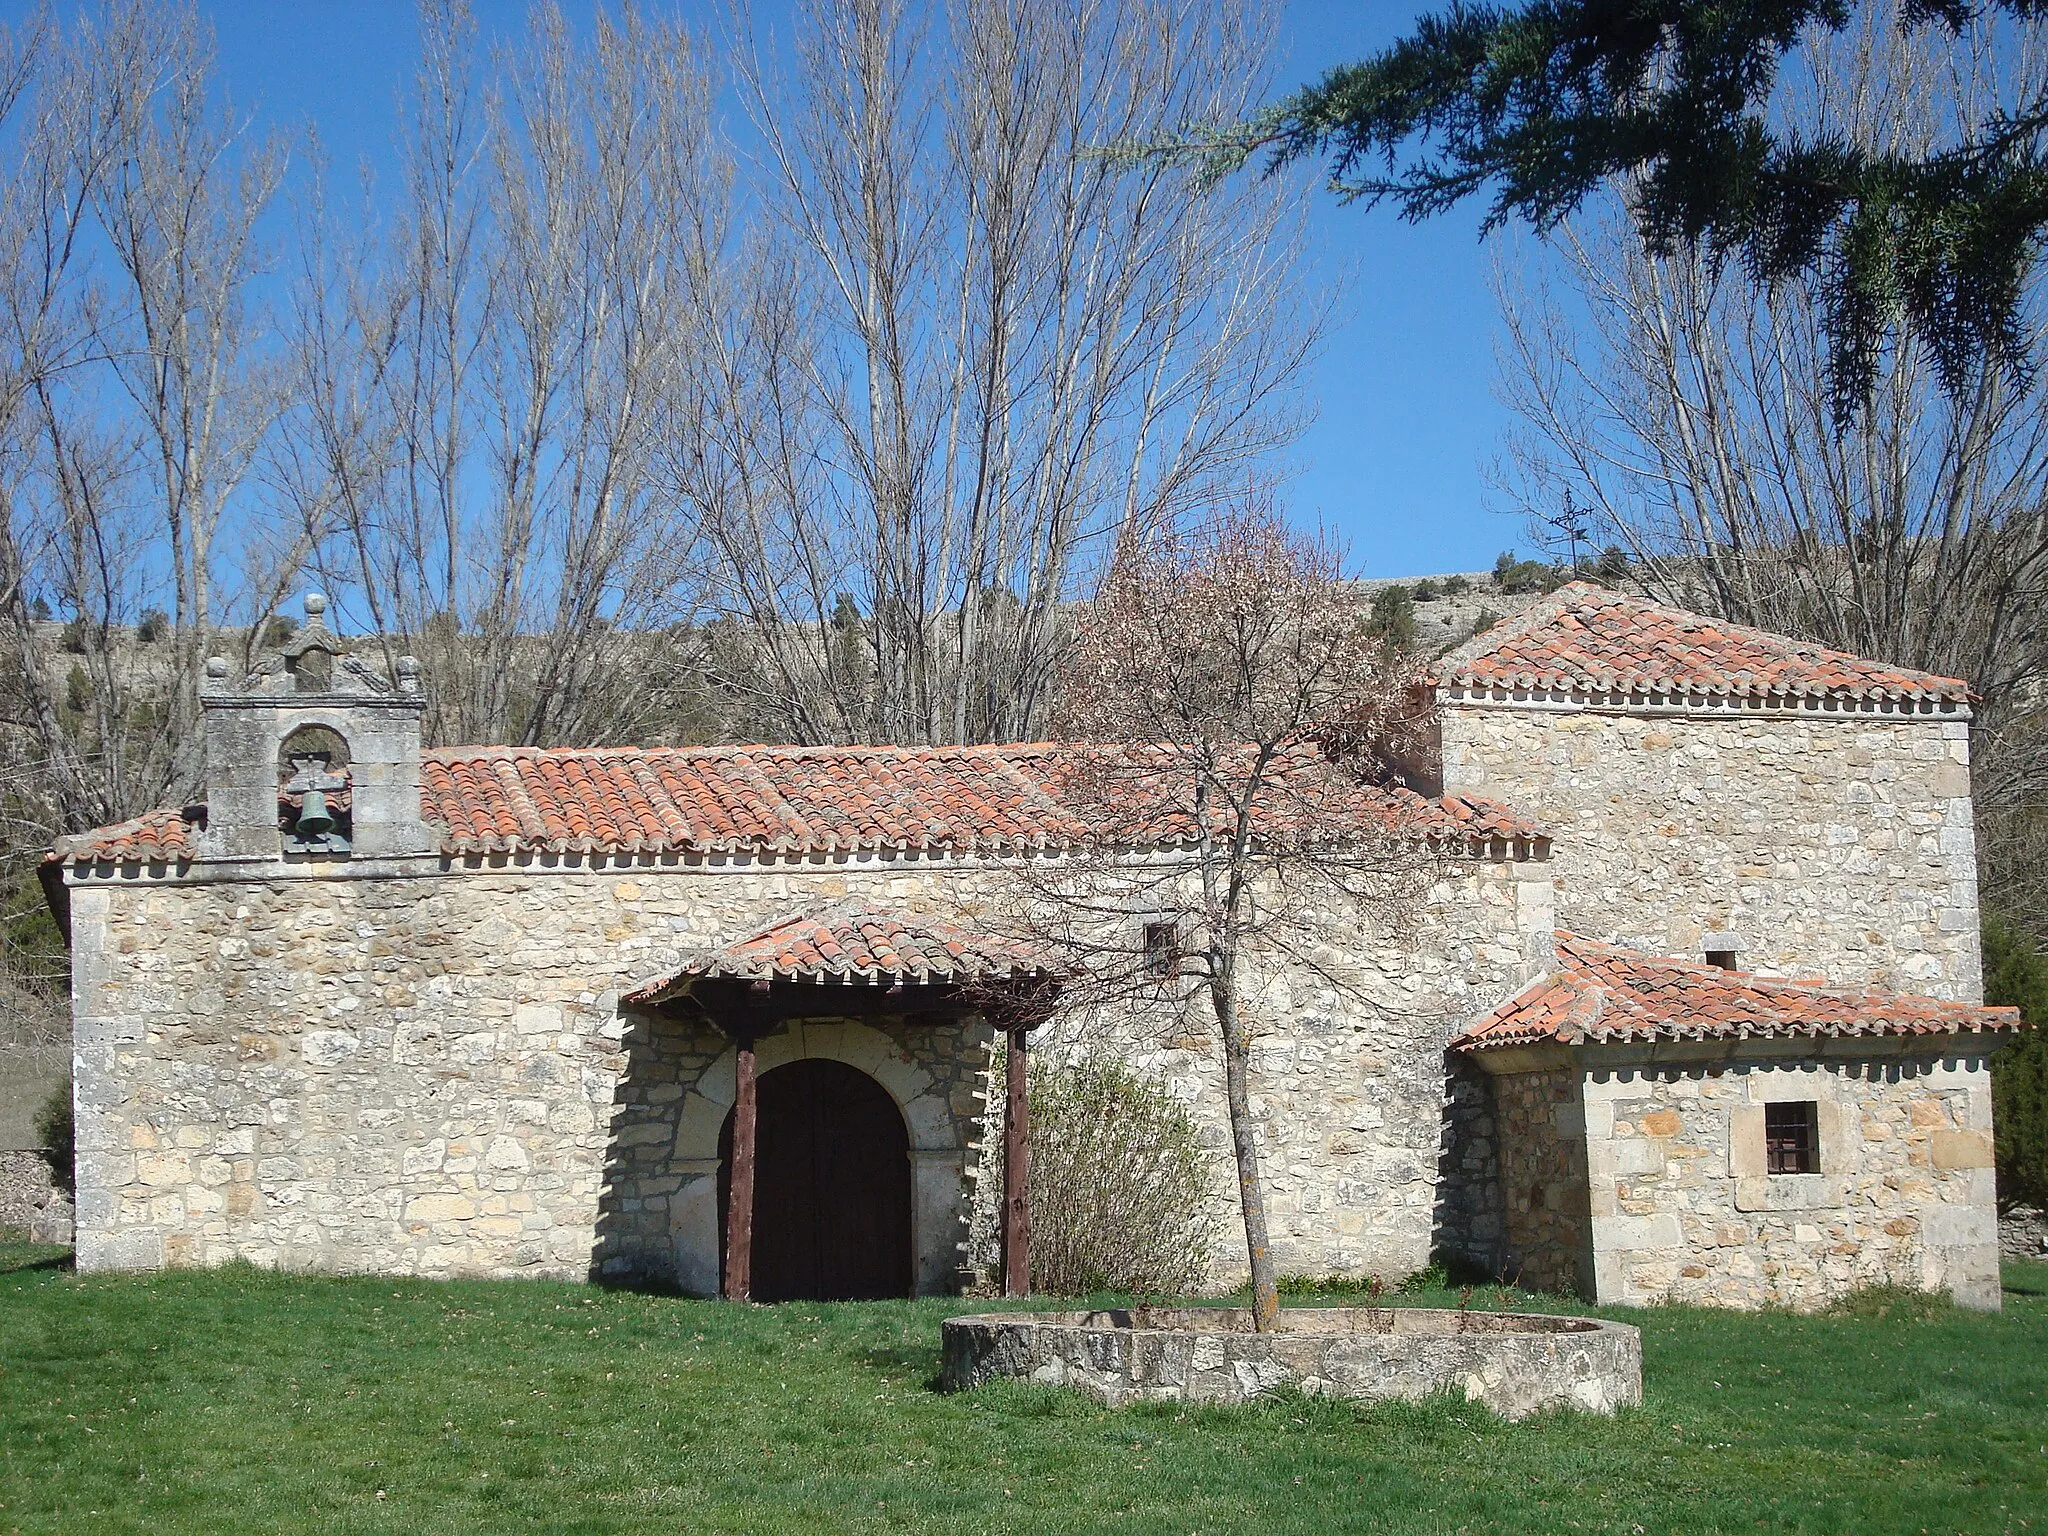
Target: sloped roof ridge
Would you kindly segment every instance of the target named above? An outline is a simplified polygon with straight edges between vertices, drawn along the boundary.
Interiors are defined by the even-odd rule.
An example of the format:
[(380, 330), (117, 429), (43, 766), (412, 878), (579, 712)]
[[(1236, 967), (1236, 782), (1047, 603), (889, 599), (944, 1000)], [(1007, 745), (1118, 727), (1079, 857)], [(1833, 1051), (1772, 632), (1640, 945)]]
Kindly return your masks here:
[(1461, 1032), (1451, 1045), (1458, 1052), (1547, 1043), (1568, 1045), (1780, 1037), (1937, 1035), (2004, 1031), (2022, 1027), (2017, 1010), (1861, 987), (1838, 987), (1810, 980), (1733, 971), (1683, 957), (1653, 956), (1560, 931), (1555, 935), (1558, 964)]
[[(1967, 681), (1880, 662), (1754, 626), (1715, 618), (1588, 582), (1574, 581), (1446, 654), (1429, 671), (1433, 685), (1554, 687), (1560, 684), (1595, 691), (1627, 689), (1682, 694), (1933, 698), (1965, 702), (1973, 697)], [(1726, 664), (1712, 653), (1738, 652), (1736, 664)]]
[[(442, 857), (476, 858), (538, 853), (608, 855), (844, 854), (916, 850), (955, 854), (1048, 848), (1085, 837), (1084, 814), (1065, 801), (1059, 745), (1041, 742), (934, 749), (893, 747), (445, 748), (422, 755), (422, 818), (437, 829)], [(1542, 830), (1506, 806), (1458, 794), (1429, 799), (1411, 790), (1355, 784), (1352, 811), (1365, 823), (1403, 829), (1430, 841), (1537, 840)], [(197, 839), (167, 810), (129, 825), (62, 839), (51, 858), (82, 864), (184, 861), (196, 855)]]
[(957, 982), (1057, 978), (1064, 970), (1059, 958), (1043, 946), (1024, 939), (972, 929), (934, 915), (874, 906), (856, 897), (844, 896), (807, 905), (696, 958), (672, 975), (642, 984), (625, 995), (625, 1002), (648, 1005), (676, 995), (696, 979), (876, 982), (888, 979)]
[(648, 746), (614, 744), (573, 747), (486, 744), (445, 746), (423, 749), (422, 758), (444, 762), (484, 758), (547, 759), (645, 757), (694, 757), (734, 759), (755, 754), (784, 759), (846, 756), (901, 757), (967, 755), (997, 758), (1040, 756), (1057, 749), (1060, 744), (1048, 741), (935, 745), (871, 744), (790, 744), (768, 743), (700, 744)]

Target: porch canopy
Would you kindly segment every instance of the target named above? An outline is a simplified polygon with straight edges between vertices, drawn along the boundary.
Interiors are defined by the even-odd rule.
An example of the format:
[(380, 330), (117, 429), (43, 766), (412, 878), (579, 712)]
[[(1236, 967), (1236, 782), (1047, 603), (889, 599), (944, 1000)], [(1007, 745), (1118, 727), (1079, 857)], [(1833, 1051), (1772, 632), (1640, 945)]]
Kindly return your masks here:
[(908, 1023), (949, 1021), (968, 1013), (981, 1013), (1008, 1038), (1001, 1255), (1005, 1295), (1029, 1293), (1028, 1120), (1025, 1091), (1025, 1043), (1028, 1032), (1048, 1018), (1061, 992), (1063, 967), (1049, 949), (1022, 939), (980, 932), (924, 914), (880, 912), (851, 901), (788, 917), (704, 956), (675, 974), (643, 985), (621, 999), (626, 1004), (669, 1012), (691, 1011), (732, 1038), (735, 1045), (735, 1086), (723, 1293), (729, 1300), (749, 1299), (757, 1141), (755, 1040), (797, 1018), (900, 1016)]

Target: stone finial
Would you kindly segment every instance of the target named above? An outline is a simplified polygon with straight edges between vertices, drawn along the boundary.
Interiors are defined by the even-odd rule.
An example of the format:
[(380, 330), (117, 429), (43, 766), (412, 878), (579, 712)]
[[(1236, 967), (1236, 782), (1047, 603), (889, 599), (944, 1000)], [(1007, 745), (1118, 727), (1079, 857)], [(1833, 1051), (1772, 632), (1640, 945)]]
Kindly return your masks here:
[(327, 599), (324, 594), (316, 591), (310, 591), (304, 595), (303, 602), (304, 610), (309, 620), (319, 622), (327, 607)]
[(214, 680), (223, 680), (227, 678), (229, 668), (227, 658), (217, 655), (207, 658), (205, 665), (205, 673), (208, 678)]
[(401, 692), (412, 694), (420, 691), (421, 664), (417, 657), (410, 655), (403, 655), (397, 659), (396, 668), (398, 685)]

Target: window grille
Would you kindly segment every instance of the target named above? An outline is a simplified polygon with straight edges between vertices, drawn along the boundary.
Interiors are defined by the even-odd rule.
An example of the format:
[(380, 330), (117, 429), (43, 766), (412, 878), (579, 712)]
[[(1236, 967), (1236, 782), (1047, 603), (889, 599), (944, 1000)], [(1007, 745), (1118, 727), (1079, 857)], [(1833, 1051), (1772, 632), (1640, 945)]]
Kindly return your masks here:
[(1812, 1101), (1769, 1103), (1765, 1107), (1765, 1132), (1768, 1174), (1806, 1174), (1818, 1171), (1818, 1147), (1817, 1104)]
[(1148, 974), (1159, 977), (1171, 977), (1178, 974), (1180, 966), (1180, 955), (1177, 926), (1173, 921), (1146, 922), (1143, 932), (1144, 964)]

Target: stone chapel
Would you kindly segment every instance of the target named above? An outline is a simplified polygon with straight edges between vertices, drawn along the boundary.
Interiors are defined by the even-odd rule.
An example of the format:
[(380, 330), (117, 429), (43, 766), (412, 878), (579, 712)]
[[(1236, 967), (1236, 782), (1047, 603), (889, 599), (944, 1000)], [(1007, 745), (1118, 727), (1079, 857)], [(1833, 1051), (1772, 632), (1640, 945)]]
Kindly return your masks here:
[[(992, 1063), (1022, 1051), (1111, 1050), (1172, 1087), (1215, 1139), (1218, 1212), (1234, 1210), (1217, 1053), (1171, 1010), (1107, 1024), (1063, 1015), (1047, 957), (977, 921), (1021, 863), (1057, 852), (1061, 747), (421, 748), (419, 668), (373, 669), (325, 626), (317, 597), (297, 638), (249, 676), (207, 663), (204, 799), (58, 842), (42, 873), (72, 947), (80, 1269), (250, 1262), (312, 1271), (639, 1279), (763, 1298), (944, 1293), (968, 1282)], [(1602, 1302), (1815, 1306), (1852, 1287), (1890, 1281), (1999, 1305), (1988, 1057), (2019, 1021), (1981, 1002), (1966, 687), (1575, 582), (1436, 664), (1434, 750), (1371, 803), (1456, 851), (1408, 929), (1349, 936), (1346, 987), (1283, 969), (1266, 979), (1253, 1067), (1263, 1166), (1282, 1273), (1399, 1277), (1441, 1256)], [(1226, 1214), (1215, 1280), (1234, 1283), (1243, 1264)], [(1132, 912), (1127, 942), (1143, 947), (1163, 915)]]

